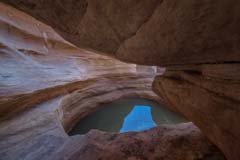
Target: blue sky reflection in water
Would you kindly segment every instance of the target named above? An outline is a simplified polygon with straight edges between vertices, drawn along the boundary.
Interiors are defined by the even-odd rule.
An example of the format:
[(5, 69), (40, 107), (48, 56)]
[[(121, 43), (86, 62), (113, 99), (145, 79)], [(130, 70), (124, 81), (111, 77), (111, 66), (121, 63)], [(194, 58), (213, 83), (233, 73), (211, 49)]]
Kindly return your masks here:
[(131, 111), (125, 118), (123, 124), (123, 125), (119, 132), (121, 133), (133, 131), (141, 131), (146, 130), (152, 128), (156, 126), (156, 123), (153, 121), (151, 112), (151, 108), (150, 106), (146, 106), (136, 105)]
[(145, 99), (139, 98), (132, 98), (130, 99), (122, 99), (106, 104), (102, 104), (102, 106), (99, 106), (101, 109), (91, 114), (80, 120), (70, 132), (69, 135), (81, 134), (85, 134), (92, 129), (96, 129), (108, 132), (122, 132), (120, 133), (131, 131), (140, 131), (148, 129), (158, 125), (165, 124), (175, 124), (187, 121), (184, 118), (173, 112), (172, 112), (165, 107), (160, 104), (156, 102)]

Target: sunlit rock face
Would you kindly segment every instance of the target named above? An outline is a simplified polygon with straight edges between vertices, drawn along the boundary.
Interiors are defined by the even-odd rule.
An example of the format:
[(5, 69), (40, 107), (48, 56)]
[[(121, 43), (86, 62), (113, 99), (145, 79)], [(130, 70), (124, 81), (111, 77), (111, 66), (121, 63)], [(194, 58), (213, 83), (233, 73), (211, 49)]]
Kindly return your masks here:
[(73, 1), (65, 0), (49, 1), (45, 0), (41, 1), (17, 0), (1, 0), (35, 17), (51, 26), (65, 39), (77, 46), (84, 49), (91, 49), (100, 54), (106, 54), (125, 61), (143, 64), (163, 66), (167, 67), (167, 73), (163, 76), (157, 77), (154, 83), (153, 88), (163, 101), (173, 109), (181, 113), (194, 122), (204, 133), (204, 134), (222, 150), (228, 159), (234, 160), (238, 160), (240, 156), (239, 124), (240, 118), (239, 105), (239, 91), (240, 87), (239, 76), (239, 65), (240, 53), (239, 55), (240, 27), (240, 0), (211, 0), (207, 1), (189, 0), (182, 1), (176, 0), (143, 0), (137, 1), (133, 0), (125, 1), (106, 0), (102, 1), (96, 0), (89, 0)]
[[(0, 44), (1, 42), (0, 50), (1, 51), (0, 58), (0, 73), (1, 91), (0, 89), (1, 103), (0, 114), (1, 119), (21, 110), (27, 107), (48, 99), (67, 93), (88, 85), (109, 74), (120, 75), (125, 73), (133, 76), (136, 75), (136, 66), (134, 65), (126, 64), (110, 58), (94, 54), (77, 48), (65, 41), (49, 27), (29, 16), (19, 11), (1, 4), (0, 23)], [(110, 78), (114, 79), (114, 75)]]

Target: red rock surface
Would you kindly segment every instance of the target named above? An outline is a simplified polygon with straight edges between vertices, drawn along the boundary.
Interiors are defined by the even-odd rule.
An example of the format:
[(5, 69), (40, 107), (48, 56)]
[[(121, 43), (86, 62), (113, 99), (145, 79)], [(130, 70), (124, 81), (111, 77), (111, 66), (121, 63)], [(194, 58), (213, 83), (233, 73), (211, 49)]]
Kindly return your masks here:
[(82, 48), (93, 49), (100, 52), (116, 57), (125, 61), (144, 64), (159, 65), (185, 64), (226, 62), (239, 61), (239, 48), (240, 36), (239, 32), (240, 10), (240, 1), (236, 0), (209, 0), (205, 1), (189, 0), (182, 1), (176, 0), (131, 0), (118, 2), (114, 0), (106, 0), (102, 1), (96, 0), (83, 0), (79, 1), (59, 0), (49, 2), (48, 0), (39, 1), (19, 0), (2, 0), (2, 1), (22, 10), (55, 28), (65, 39)]
[[(72, 138), (72, 140), (65, 144), (62, 149), (52, 156), (53, 159), (60, 159), (63, 157), (68, 157), (72, 160), (79, 160), (83, 159), (88, 160), (97, 160), (101, 159), (106, 160), (126, 160), (169, 160), (191, 160), (195, 159), (208, 160), (225, 160), (222, 156), (214, 146), (210, 144), (195, 126), (189, 123), (172, 126), (165, 126), (157, 127), (153, 129), (143, 132), (137, 133), (136, 132), (121, 134), (109, 133), (93, 130), (81, 137), (81, 141), (77, 141), (77, 136)], [(69, 155), (66, 150), (71, 152)]]
[[(41, 1), (17, 0), (0, 0), (3, 2), (11, 5), (35, 17), (45, 23), (53, 27), (63, 38), (80, 48), (92, 50), (96, 53), (101, 54), (105, 54), (128, 62), (132, 62), (140, 64), (167, 66), (167, 72), (164, 76), (156, 78), (153, 88), (159, 95), (162, 101), (170, 106), (169, 107), (183, 114), (197, 125), (209, 139), (221, 149), (229, 160), (238, 160), (240, 156), (239, 150), (240, 146), (238, 121), (240, 121), (239, 103), (239, 90), (240, 86), (239, 77), (239, 62), (240, 58), (239, 49), (240, 36), (239, 32), (240, 24), (240, 1), (236, 0), (208, 0), (204, 1), (192, 0), (179, 1), (177, 0), (142, 0), (138, 1), (134, 0), (124, 1), (105, 0), (101, 1), (95, 0), (87, 0), (75, 1), (71, 0)], [(20, 14), (13, 15), (9, 14), (11, 20)], [(74, 62), (67, 61), (71, 64)]]

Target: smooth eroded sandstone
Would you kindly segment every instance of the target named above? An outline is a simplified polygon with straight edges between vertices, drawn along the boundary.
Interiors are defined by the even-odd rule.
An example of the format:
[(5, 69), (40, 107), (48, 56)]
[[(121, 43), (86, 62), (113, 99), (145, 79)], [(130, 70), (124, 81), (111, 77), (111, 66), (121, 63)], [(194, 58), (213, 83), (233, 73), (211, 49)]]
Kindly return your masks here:
[[(70, 42), (79, 48), (91, 50), (99, 54), (105, 54), (127, 62), (150, 65), (167, 66), (167, 72), (164, 76), (156, 78), (153, 88), (160, 96), (164, 103), (168, 104), (170, 108), (181, 113), (194, 122), (202, 130), (204, 134), (222, 150), (229, 160), (238, 160), (240, 156), (238, 149), (240, 148), (239, 131), (239, 90), (240, 86), (239, 79), (240, 13), (240, 0), (186, 0), (182, 1), (176, 0), (129, 0), (125, 1), (105, 0), (81, 0), (77, 1), (69, 0), (40, 1), (18, 0), (2, 0), (0, 1), (11, 5), (35, 17), (41, 21), (49, 25), (66, 40), (57, 37), (51, 38), (54, 34), (43, 33), (42, 35), (31, 29), (27, 31), (28, 25), (20, 26), (10, 20), (19, 19), (20, 12), (16, 10), (12, 12), (4, 9), (5, 17), (1, 19), (1, 28), (4, 42), (1, 46), (1, 57), (5, 58), (3, 64), (9, 67), (18, 62), (23, 53), (38, 56), (52, 48), (58, 49), (66, 44), (68, 49), (63, 55), (73, 49), (75, 56), (60, 56), (62, 49), (58, 50), (54, 54), (43, 59), (41, 63), (48, 61), (51, 66), (46, 69), (64, 67), (58, 72), (49, 72), (56, 73), (52, 78), (49, 74), (41, 74), (38, 69), (29, 73), (39, 73), (44, 76), (51, 77), (46, 86), (44, 82), (45, 78), (35, 78), (39, 85), (35, 90), (61, 84), (57, 82), (69, 81), (78, 77), (79, 72), (72, 68), (81, 68), (77, 60), (78, 56), (83, 57), (78, 49), (64, 40)], [(16, 81), (24, 86), (15, 84), (11, 79), (11, 73), (3, 74), (4, 80), (9, 79), (1, 85), (1, 94), (20, 93), (33, 89), (34, 82), (26, 84), (27, 78)], [(33, 63), (22, 68), (18, 65), (20, 72), (33, 68)], [(103, 66), (100, 70), (91, 69), (96, 71), (93, 75), (108, 68)], [(8, 58), (13, 54), (19, 53), (17, 59)], [(62, 71), (70, 72), (70, 76), (65, 77)], [(90, 64), (101, 63), (93, 60)], [(84, 55), (92, 55), (87, 50)], [(125, 64), (121, 65), (125, 67), (122, 71), (129, 67)], [(31, 39), (26, 32), (31, 32)], [(14, 43), (18, 40), (25, 43)], [(23, 74), (16, 72), (14, 76)], [(41, 47), (35, 47), (39, 42)], [(64, 63), (59, 61), (64, 58)], [(6, 6), (2, 2), (0, 6)], [(20, 30), (16, 28), (26, 28)], [(16, 47), (21, 49), (16, 51)], [(25, 59), (29, 64), (29, 59)]]
[(50, 1), (6, 0), (2, 1), (26, 12), (51, 26), (67, 40), (81, 48), (89, 49), (93, 49), (103, 54), (107, 54), (129, 62), (154, 65), (163, 65), (182, 64), (226, 62), (238, 62), (240, 58), (238, 51), (240, 39), (239, 29), (240, 13), (240, 2), (237, 0), (211, 0), (207, 1), (189, 0), (182, 1), (174, 0), (142, 0), (138, 1), (134, 0), (122, 1), (106, 0), (102, 1), (94, 0), (86, 0), (74, 1), (62, 0)]

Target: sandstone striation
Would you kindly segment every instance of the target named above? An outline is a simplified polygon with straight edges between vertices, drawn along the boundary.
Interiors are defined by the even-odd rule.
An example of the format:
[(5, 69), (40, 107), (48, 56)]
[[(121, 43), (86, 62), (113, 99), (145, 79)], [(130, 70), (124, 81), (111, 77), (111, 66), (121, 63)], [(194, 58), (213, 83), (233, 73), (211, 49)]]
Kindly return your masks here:
[[(240, 36), (239, 32), (240, 24), (240, 0), (208, 0), (204, 1), (192, 0), (179, 1), (175, 0), (133, 0), (123, 1), (105, 0), (101, 1), (95, 0), (87, 0), (75, 1), (71, 0), (41, 1), (17, 0), (0, 0), (29, 14), (50, 26), (66, 40), (61, 39), (55, 32), (48, 36), (42, 32), (38, 32), (33, 29), (26, 30), (26, 27), (39, 22), (31, 19), (29, 25), (29, 18), (25, 18), (25, 26), (17, 25), (21, 22), (12, 22), (12, 20), (22, 19), (22, 12), (0, 3), (7, 15), (1, 19), (1, 30), (5, 29), (2, 33), (6, 35), (1, 42), (1, 63), (8, 67), (18, 62), (20, 57), (16, 58), (9, 58), (10, 53), (22, 53), (37, 57), (46, 57), (41, 59), (41, 64), (49, 63), (48, 69), (39, 68), (30, 63), (21, 69), (22, 65), (17, 65), (22, 74), (13, 73), (14, 77), (19, 75), (18, 80), (11, 81), (8, 74), (4, 74), (3, 79), (9, 79), (1, 85), (1, 100), (0, 104), (2, 113), (0, 119), (10, 117), (12, 112), (19, 111), (10, 107), (17, 106), (22, 110), (56, 96), (64, 95), (69, 92), (74, 92), (73, 97), (80, 96), (74, 91), (94, 85), (95, 81), (80, 85), (75, 88), (68, 88), (44, 98), (38, 99), (33, 103), (16, 101), (15, 92), (22, 98), (22, 93), (32, 93), (44, 89), (57, 86), (78, 80), (84, 81), (84, 77), (79, 77), (84, 71), (79, 72), (80, 68), (93, 65), (87, 69), (86, 76), (88, 80), (92, 78), (98, 82), (99, 77), (104, 77), (99, 84), (106, 80), (115, 82), (120, 80), (102, 76), (99, 71), (106, 70), (107, 74), (111, 74), (117, 70), (124, 75), (128, 71), (137, 75), (136, 66), (127, 64), (105, 57), (103, 66), (99, 59), (90, 61), (88, 56), (94, 53), (105, 54), (127, 62), (149, 65), (165, 66), (167, 71), (163, 76), (157, 76), (153, 85), (153, 89), (159, 96), (159, 100), (167, 105), (172, 109), (182, 114), (199, 127), (206, 137), (220, 148), (228, 160), (238, 160), (240, 156), (240, 142), (239, 138), (240, 132), (238, 125), (240, 118), (240, 98), (239, 63), (240, 59), (239, 48)], [(49, 72), (50, 74), (41, 74), (41, 72), (53, 68), (52, 63), (57, 68), (61, 67), (60, 72)], [(25, 84), (30, 77), (34, 77), (43, 75), (49, 78), (45, 84), (46, 78), (37, 78), (32, 82)], [(75, 119), (65, 115), (62, 121), (64, 126)], [(25, 76), (27, 68), (33, 69), (30, 76)], [(151, 83), (141, 81), (140, 86)], [(98, 146), (95, 153), (98, 153), (102, 148)], [(89, 70), (93, 70), (93, 74), (89, 77)], [(140, 79), (147, 76), (141, 73)], [(109, 65), (105, 65), (106, 61), (111, 62)], [(80, 109), (76, 109), (76, 113), (80, 113)], [(83, 57), (88, 60), (83, 63)], [(74, 110), (67, 111), (72, 114)], [(7, 39), (10, 34), (8, 41), (2, 42)], [(34, 43), (26, 46), (26, 43)], [(124, 83), (128, 83), (128, 77)], [(28, 63), (33, 62), (25, 59)], [(96, 66), (99, 62), (100, 66)], [(14, 82), (22, 82), (17, 84)]]
[[(148, 131), (137, 133), (135, 132), (122, 134), (112, 133), (107, 133), (95, 130), (90, 131), (87, 135), (82, 135), (68, 136), (63, 128), (62, 123), (65, 120), (61, 113), (69, 114), (69, 112), (65, 112), (61, 106), (67, 107), (63, 96), (34, 107), (16, 116), (10, 120), (6, 121), (0, 123), (1, 130), (0, 135), (0, 155), (1, 159), (6, 160), (24, 159), (29, 160), (43, 159), (50, 160), (59, 160), (64, 159), (79, 160), (84, 159), (88, 160), (105, 159), (137, 159), (146, 159), (153, 160), (157, 159), (180, 160), (184, 159), (185, 160), (200, 159), (205, 160), (223, 160), (225, 159), (216, 147), (209, 142), (202, 134), (199, 129), (195, 127), (192, 123), (185, 123), (174, 126), (168, 125), (158, 127)], [(102, 96), (92, 92), (92, 95), (86, 94), (86, 97), (82, 96), (80, 108), (86, 108), (83, 110), (87, 111), (88, 107), (100, 103), (103, 98), (103, 101), (106, 94)], [(78, 105), (73, 105), (67, 110), (75, 110), (79, 108)], [(126, 91), (121, 96), (127, 96), (126, 93), (131, 93)], [(70, 112), (70, 114), (79, 114), (74, 112)], [(87, 106), (83, 103), (88, 103), (91, 103)], [(93, 97), (94, 101), (89, 101)], [(132, 95), (136, 96), (133, 91)], [(76, 92), (75, 94), (81, 94)]]
[(79, 1), (59, 0), (49, 2), (48, 0), (39, 1), (19, 0), (0, 0), (3, 2), (10, 4), (19, 9), (24, 11), (51, 26), (61, 35), (67, 40), (81, 48), (89, 49), (93, 49), (101, 53), (116, 57), (125, 61), (144, 64), (157, 65), (190, 64), (201, 63), (238, 62), (240, 57), (238, 52), (240, 39), (239, 28), (240, 12), (240, 2), (237, 0), (211, 0), (207, 1), (187, 0), (183, 1), (173, 0), (163, 1), (165, 0), (140, 0), (142, 1), (133, 0), (117, 2), (114, 0), (106, 0), (102, 1), (94, 0), (83, 0)]
[[(152, 92), (151, 85), (157, 72), (162, 75), (162, 70), (155, 67), (139, 66), (131, 64), (127, 64), (104, 56), (97, 55), (91, 52), (77, 48), (64, 40), (55, 32), (51, 28), (29, 16), (13, 8), (0, 4), (0, 32), (1, 36), (0, 41), (0, 63), (1, 67), (0, 88), (0, 160), (15, 160), (19, 159), (32, 160), (43, 159), (47, 160), (74, 159), (84, 159), (88, 160), (103, 159), (147, 159), (165, 158), (172, 159), (188, 159), (197, 158), (208, 159), (209, 157), (224, 159), (222, 153), (202, 135), (200, 131), (192, 124), (184, 124), (177, 126), (164, 126), (148, 131), (140, 133), (129, 133), (120, 135), (116, 133), (107, 133), (99, 131), (92, 131), (86, 135), (68, 136), (67, 132), (80, 120), (92, 112), (98, 110), (100, 105), (104, 103), (108, 103), (121, 98), (130, 97), (140, 97), (149, 99), (160, 102), (161, 100), (157, 95)], [(179, 146), (177, 151), (175, 145)]]
[(221, 65), (203, 65), (195, 66), (195, 69), (187, 70), (188, 67), (179, 67), (169, 68), (163, 76), (156, 77), (153, 86), (154, 91), (167, 103), (169, 107), (191, 119), (210, 139), (222, 149), (228, 157), (232, 157), (232, 159), (237, 159), (238, 155), (238, 148), (240, 147), (239, 140), (240, 130), (237, 126), (239, 122), (239, 117), (240, 113), (239, 110), (240, 90), (239, 86), (240, 84), (237, 78), (231, 78), (232, 72), (227, 71), (233, 71), (237, 68), (230, 64), (229, 65), (225, 64), (224, 70)]

